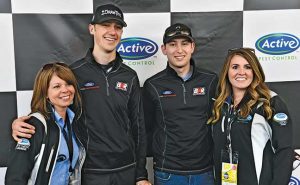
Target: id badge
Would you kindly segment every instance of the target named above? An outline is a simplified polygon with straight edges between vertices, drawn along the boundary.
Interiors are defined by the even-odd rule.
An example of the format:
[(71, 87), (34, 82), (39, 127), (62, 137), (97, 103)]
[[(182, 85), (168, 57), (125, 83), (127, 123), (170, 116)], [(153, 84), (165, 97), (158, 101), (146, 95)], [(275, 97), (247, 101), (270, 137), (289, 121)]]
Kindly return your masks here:
[(222, 162), (222, 169), (221, 173), (222, 181), (222, 185), (237, 185), (237, 168), (238, 170), (237, 166), (239, 165), (230, 163)]
[(222, 162), (221, 179), (222, 185), (237, 185), (238, 164), (238, 152), (233, 152), (226, 150), (222, 150), (221, 156), (222, 158)]

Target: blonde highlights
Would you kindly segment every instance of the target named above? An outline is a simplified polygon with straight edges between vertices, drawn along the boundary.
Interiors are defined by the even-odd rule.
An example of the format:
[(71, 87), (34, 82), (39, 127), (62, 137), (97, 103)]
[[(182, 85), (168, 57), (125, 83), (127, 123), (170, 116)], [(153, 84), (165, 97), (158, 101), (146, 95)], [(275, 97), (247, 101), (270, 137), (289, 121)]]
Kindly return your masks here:
[(243, 48), (239, 48), (228, 52), (226, 59), (220, 74), (219, 81), (217, 87), (217, 97), (214, 103), (212, 113), (212, 117), (208, 121), (208, 123), (216, 123), (220, 119), (221, 115), (221, 110), (228, 96), (232, 95), (232, 90), (231, 85), (228, 78), (228, 73), (231, 61), (234, 56), (238, 55), (242, 57), (247, 60), (251, 67), (253, 71), (253, 80), (246, 90), (246, 95), (250, 96), (250, 100), (241, 105), (239, 115), (245, 117), (250, 113), (254, 106), (259, 102), (263, 102), (263, 109), (266, 115), (267, 119), (270, 119), (272, 115), (272, 110), (270, 106), (270, 101), (271, 97), (269, 89), (265, 83), (265, 76), (262, 68), (255, 54), (253, 49)]

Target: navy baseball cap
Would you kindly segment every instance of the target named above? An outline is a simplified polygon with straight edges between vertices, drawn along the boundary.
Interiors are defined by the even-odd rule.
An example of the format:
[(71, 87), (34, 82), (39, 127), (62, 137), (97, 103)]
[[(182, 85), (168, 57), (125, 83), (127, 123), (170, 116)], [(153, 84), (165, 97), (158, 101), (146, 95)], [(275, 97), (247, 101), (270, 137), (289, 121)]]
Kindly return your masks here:
[(183, 24), (179, 23), (177, 23), (168, 27), (165, 31), (163, 38), (163, 43), (165, 44), (169, 42), (173, 39), (179, 37), (184, 37), (188, 38), (191, 42), (194, 42), (194, 38), (192, 36), (191, 29), (187, 26)]
[(123, 11), (122, 13), (121, 9), (116, 6), (112, 4), (106, 4), (104, 5), (98, 6), (95, 11), (92, 19), (91, 24), (99, 24), (110, 20), (114, 20), (119, 22), (123, 27), (126, 27), (127, 25), (125, 21), (124, 20)]

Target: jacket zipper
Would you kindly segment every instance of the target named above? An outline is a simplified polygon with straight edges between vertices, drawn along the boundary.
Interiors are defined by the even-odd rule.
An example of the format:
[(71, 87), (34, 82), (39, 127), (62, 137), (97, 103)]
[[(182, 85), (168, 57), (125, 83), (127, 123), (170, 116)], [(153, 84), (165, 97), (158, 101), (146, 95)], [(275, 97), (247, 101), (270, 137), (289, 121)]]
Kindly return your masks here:
[(186, 89), (184, 83), (182, 83), (183, 91), (183, 99), (185, 105), (186, 103)]
[(106, 84), (107, 97), (108, 96), (110, 96), (109, 89), (109, 84), (107, 76), (105, 76)]
[[(54, 163), (51, 171), (49, 181), (49, 185), (50, 185), (51, 181), (52, 181), (52, 177), (55, 165), (56, 165), (56, 161), (58, 154), (61, 142), (61, 130), (57, 122), (55, 120), (55, 123), (59, 130), (59, 137), (58, 135), (59, 139), (58, 146), (56, 151)], [(48, 172), (50, 165), (49, 161), (51, 161), (51, 157), (52, 158), (55, 146), (56, 145), (53, 145), (51, 150), (50, 155), (47, 166), (46, 167), (46, 172)], [(48, 165), (49, 163), (49, 167)]]
[[(77, 135), (75, 131), (74, 133), (76, 137), (76, 138), (80, 144), (81, 146), (80, 147), (83, 152), (82, 151), (82, 155), (83, 155), (81, 159), (80, 159), (80, 155), (79, 158), (79, 162), (80, 160), (79, 166), (79, 168), (80, 172), (83, 165), (83, 163), (85, 159), (86, 155), (85, 154), (86, 150), (85, 150), (84, 146)], [(81, 153), (80, 151), (79, 155)]]

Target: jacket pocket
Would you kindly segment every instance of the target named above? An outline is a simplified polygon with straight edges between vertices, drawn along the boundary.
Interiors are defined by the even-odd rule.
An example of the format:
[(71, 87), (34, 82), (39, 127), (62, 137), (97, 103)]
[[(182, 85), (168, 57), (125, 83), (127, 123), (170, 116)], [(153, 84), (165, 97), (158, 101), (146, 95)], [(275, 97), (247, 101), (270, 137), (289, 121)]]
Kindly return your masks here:
[(172, 174), (164, 172), (158, 171), (154, 171), (154, 175), (157, 180), (167, 181), (170, 180)]

